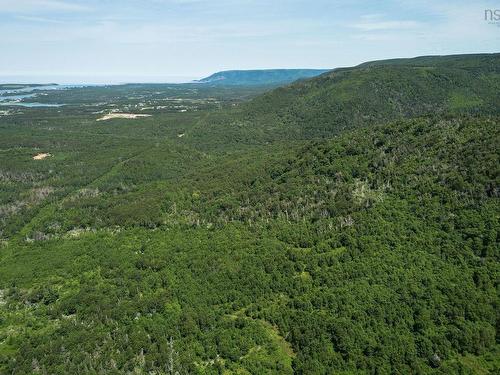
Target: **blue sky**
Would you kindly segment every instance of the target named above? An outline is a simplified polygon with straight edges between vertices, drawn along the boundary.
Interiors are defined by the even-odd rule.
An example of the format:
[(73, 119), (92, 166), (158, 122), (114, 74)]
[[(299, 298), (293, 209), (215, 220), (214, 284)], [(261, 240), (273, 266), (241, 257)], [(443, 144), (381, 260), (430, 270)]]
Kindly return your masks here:
[(201, 77), (216, 71), (229, 69), (288, 68), (331, 68), (351, 65), (370, 60), (433, 54), (500, 52), (500, 25), (492, 25), (484, 20), (484, 9), (500, 9), (499, 1), (478, 1), (402, 0), (398, 1), (324, 0), (291, 0), (287, 1), (235, 0), (0, 0), (0, 80), (12, 80), (10, 76), (41, 81), (56, 80), (61, 82), (92, 81), (97, 82), (130, 81), (165, 81), (175, 77)]

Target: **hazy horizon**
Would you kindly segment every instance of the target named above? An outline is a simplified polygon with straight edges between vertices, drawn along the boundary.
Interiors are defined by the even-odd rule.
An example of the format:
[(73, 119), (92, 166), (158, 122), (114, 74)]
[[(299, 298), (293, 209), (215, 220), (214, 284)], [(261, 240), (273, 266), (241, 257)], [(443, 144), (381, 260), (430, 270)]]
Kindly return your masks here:
[[(188, 83), (205, 78), (211, 75), (222, 71), (239, 70), (263, 70), (286, 69), (306, 69), (331, 70), (339, 68), (348, 67), (346, 64), (342, 66), (324, 67), (290, 67), (286, 68), (278, 67), (271, 67), (240, 69), (236, 68), (213, 71), (204, 75), (190, 76), (161, 75), (159, 76), (129, 75), (125, 76), (109, 74), (90, 75), (73, 75), (69, 74), (65, 75), (56, 75), (52, 74), (40, 75), (33, 74), (15, 75), (0, 75), (0, 84), (46, 84), (73, 85), (104, 85), (139, 84), (143, 83), (158, 84), (175, 84)], [(399, 56), (387, 58), (388, 59), (397, 59), (414, 58), (426, 56), (443, 56), (443, 54), (437, 54), (435, 55)], [(363, 63), (386, 59), (372, 59), (370, 60), (364, 60), (349, 66), (354, 66)], [(493, 52), (478, 52), (469, 54), (494, 54), (499, 52), (495, 51)], [(464, 53), (458, 55), (465, 55), (470, 53)]]
[(182, 83), (188, 83), (201, 77), (169, 76), (147, 77), (149, 76), (120, 76), (106, 75), (92, 76), (70, 75), (34, 75), (0, 75), (0, 84), (51, 84), (53, 83), (61, 85), (115, 85), (133, 83), (169, 83), (173, 84)]
[(298, 0), (267, 2), (260, 0), (245, 0), (237, 4), (227, 0), (202, 1), (198, 0), (112, 0), (104, 2), (95, 0), (0, 0), (0, 47), (4, 52), (0, 64), (0, 77), (7, 80), (16, 77), (39, 81), (57, 77), (63, 82), (75, 83), (75, 78), (89, 82), (157, 82), (200, 78), (218, 71), (235, 69), (296, 68), (332, 68), (355, 65), (366, 61), (413, 56), (497, 52), (500, 46), (500, 29), (498, 23), (485, 21), (485, 9), (497, 9), (496, 1), (483, 1), (472, 4), (464, 0), (453, 1), (405, 0), (383, 2), (331, 0), (302, 1)]

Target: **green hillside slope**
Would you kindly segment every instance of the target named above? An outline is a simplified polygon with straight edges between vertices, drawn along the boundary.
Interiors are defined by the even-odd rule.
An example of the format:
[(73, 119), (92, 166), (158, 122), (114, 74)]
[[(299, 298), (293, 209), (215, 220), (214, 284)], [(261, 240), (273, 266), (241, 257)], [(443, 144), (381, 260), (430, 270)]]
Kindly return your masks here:
[(212, 135), (217, 134), (225, 143), (233, 139), (258, 142), (280, 139), (297, 139), (328, 138), (346, 129), (404, 118), (426, 115), (447, 114), (499, 114), (500, 90), (500, 54), (433, 57), (425, 57), (413, 59), (389, 60), (363, 64), (356, 67), (337, 69), (312, 79), (276, 89), (255, 99), (228, 116), (212, 118), (199, 130), (207, 129)]
[[(423, 69), (413, 66), (414, 60), (382, 63), (335, 72), (276, 90), (233, 109), (154, 115), (149, 118), (96, 124), (95, 115), (55, 116), (49, 112), (36, 112), (0, 122), (0, 203), (0, 374), (343, 374), (497, 374), (500, 370), (498, 277), (500, 273), (500, 127), (497, 55), (432, 58)], [(30, 157), (43, 148), (54, 155), (38, 163)], [(465, 93), (460, 100), (451, 100), (457, 92)]]

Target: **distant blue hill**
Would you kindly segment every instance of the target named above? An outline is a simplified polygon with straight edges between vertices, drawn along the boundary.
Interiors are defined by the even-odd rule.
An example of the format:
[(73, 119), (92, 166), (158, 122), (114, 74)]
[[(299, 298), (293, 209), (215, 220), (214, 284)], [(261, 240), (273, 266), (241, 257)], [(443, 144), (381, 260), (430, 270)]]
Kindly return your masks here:
[(218, 72), (207, 77), (194, 82), (217, 85), (277, 85), (289, 83), (301, 79), (315, 77), (330, 70), (322, 69), (271, 69), (267, 70), (231, 70)]

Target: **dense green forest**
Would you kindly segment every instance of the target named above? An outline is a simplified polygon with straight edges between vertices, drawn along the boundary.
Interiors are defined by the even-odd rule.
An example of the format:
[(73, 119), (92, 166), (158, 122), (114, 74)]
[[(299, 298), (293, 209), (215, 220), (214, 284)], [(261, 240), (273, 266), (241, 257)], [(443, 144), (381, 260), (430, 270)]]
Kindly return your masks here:
[[(42, 100), (69, 103), (61, 108), (14, 109), (0, 119), (0, 374), (497, 374), (500, 370), (499, 246), (500, 234), (500, 54), (433, 57), (376, 62), (340, 69), (261, 94), (265, 87), (218, 88), (210, 85), (134, 85), (74, 89), (47, 94)], [(105, 113), (119, 111), (152, 115), (144, 118), (97, 121)], [(32, 156), (50, 154), (37, 161)]]

